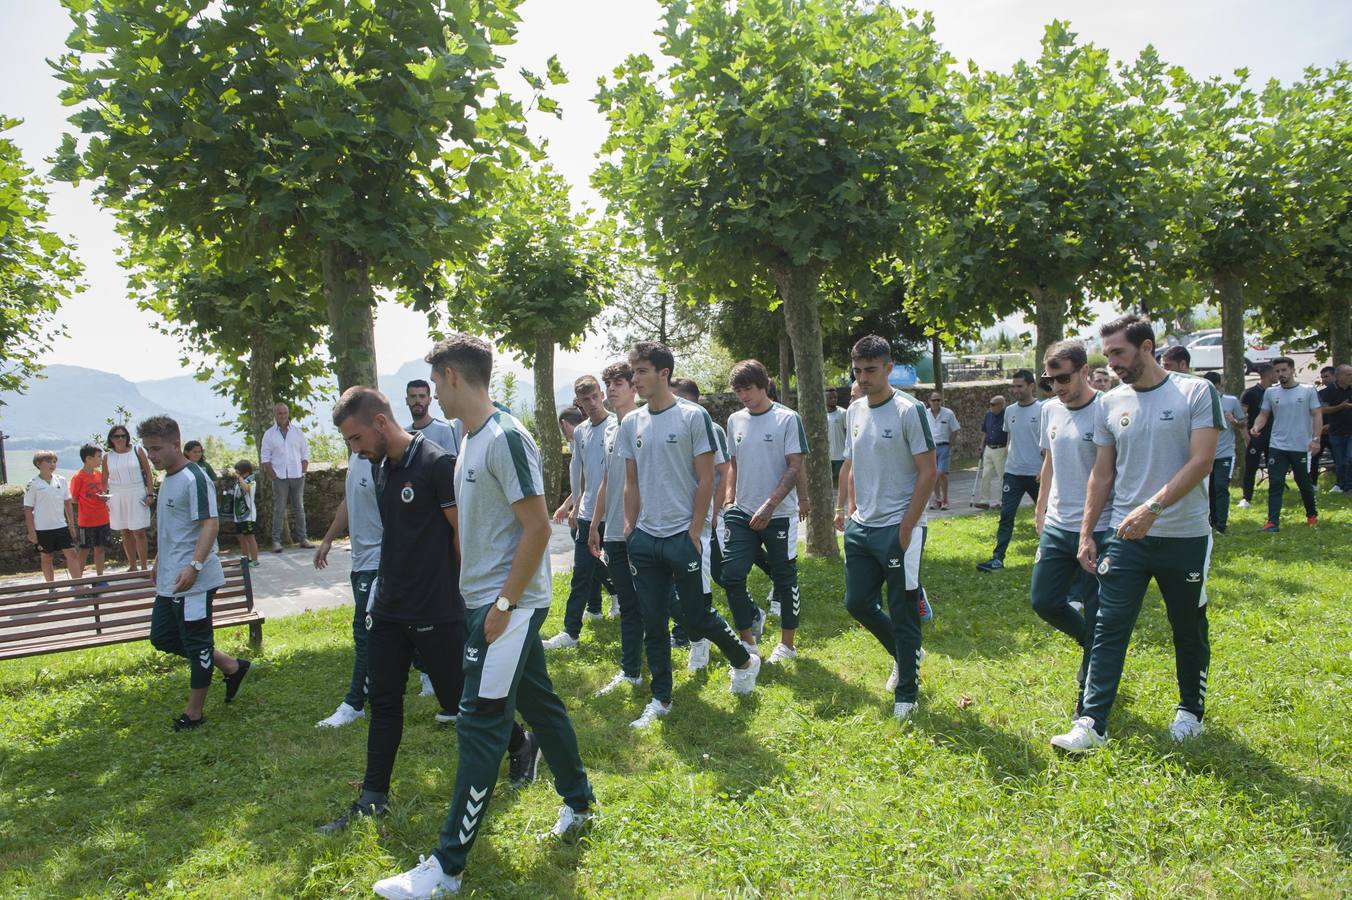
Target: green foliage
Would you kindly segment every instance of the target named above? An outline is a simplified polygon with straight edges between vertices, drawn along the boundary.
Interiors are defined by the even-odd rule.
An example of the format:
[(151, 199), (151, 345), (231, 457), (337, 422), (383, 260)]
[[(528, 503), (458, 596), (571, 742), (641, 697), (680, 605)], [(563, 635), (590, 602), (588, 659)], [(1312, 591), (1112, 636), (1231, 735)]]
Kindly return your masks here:
[[(42, 182), (24, 162), (16, 143), (0, 136), (0, 393), (23, 391), (25, 382), (37, 373), (41, 357), (50, 349), (53, 339), (64, 332), (53, 323), (61, 303), (83, 287), (79, 279), (84, 269), (75, 256), (73, 247), (46, 227), (48, 198)], [(0, 135), (18, 125), (20, 121), (0, 116)]]
[[(614, 673), (620, 640), (616, 620), (589, 623), (580, 648), (549, 659), (550, 676), (568, 706), (602, 814), (580, 844), (541, 842), (560, 804), (544, 767), (536, 784), (516, 792), (499, 783), (465, 874), (465, 891), (485, 897), (1099, 897), (1337, 897), (1351, 894), (1352, 774), (1345, 699), (1352, 668), (1352, 597), (1342, 557), (1301, 534), (1261, 535), (1262, 510), (1235, 510), (1229, 535), (1217, 545), (1208, 579), (1213, 653), (1206, 733), (1181, 748), (1167, 734), (1177, 696), (1168, 619), (1153, 587), (1137, 626), (1105, 750), (1075, 761), (1053, 754), (1046, 738), (1066, 728), (1073, 703), (1079, 650), (1025, 607), (1036, 536), (1021, 518), (1000, 580), (972, 578), (995, 526), (995, 513), (931, 522), (923, 576), (937, 616), (926, 628), (920, 707), (910, 726), (897, 727), (883, 684), (892, 660), (842, 609), (840, 563), (810, 559), (799, 562), (804, 614), (796, 663), (763, 668), (754, 698), (733, 698), (722, 673), (687, 674), (678, 651), (674, 709), (653, 731), (636, 734), (628, 725), (647, 699), (645, 688), (591, 697)], [(435, 843), (455, 778), (457, 734), (433, 726), (436, 701), (410, 691), (389, 816), (331, 837), (313, 831), (353, 801), (365, 762), (366, 725), (316, 730), (312, 724), (336, 705), (352, 665), (351, 606), (268, 620), (263, 651), (237, 700), (225, 707), (214, 684), (203, 729), (179, 736), (168, 729), (187, 688), (185, 664), (142, 643), (7, 662), (0, 669), (0, 749), (6, 759), (0, 785), (0, 895), (19, 897), (342, 897), (366, 895), (372, 882), (416, 863)], [(1335, 534), (1352, 526), (1352, 500), (1334, 496), (1319, 525)], [(546, 635), (560, 628), (569, 576), (558, 575)], [(224, 652), (246, 652), (244, 628), (216, 631)], [(346, 575), (316, 576), (345, 595)], [(768, 580), (754, 571), (749, 587), (763, 597)]]

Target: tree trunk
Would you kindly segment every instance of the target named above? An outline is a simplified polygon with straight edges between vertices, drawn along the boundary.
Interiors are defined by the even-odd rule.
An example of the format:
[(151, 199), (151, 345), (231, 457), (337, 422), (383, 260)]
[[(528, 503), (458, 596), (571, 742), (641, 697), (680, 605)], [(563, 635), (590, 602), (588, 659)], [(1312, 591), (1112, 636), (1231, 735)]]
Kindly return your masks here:
[(1244, 310), (1243, 283), (1240, 275), (1232, 270), (1221, 270), (1213, 273), (1213, 284), (1218, 296), (1222, 336), (1222, 358), (1225, 392), (1237, 396), (1243, 393), (1245, 385), (1244, 339)]
[(340, 392), (355, 385), (378, 386), (374, 334), (374, 311), (375, 299), (367, 271), (367, 262), (361, 254), (341, 241), (331, 241), (324, 246), (321, 256), (321, 264), (330, 330), (330, 349)]
[(780, 402), (787, 406), (797, 409), (797, 404), (790, 403), (789, 394), (789, 381), (792, 371), (792, 360), (791, 343), (786, 323), (781, 321), (779, 337), (779, 396)]
[(939, 335), (936, 332), (931, 339), (931, 349), (933, 365), (933, 374), (934, 390), (941, 393), (943, 389), (942, 348)]
[(552, 513), (562, 494), (563, 463), (561, 434), (558, 428), (558, 416), (554, 396), (555, 391), (553, 370), (555, 347), (551, 337), (541, 336), (536, 338), (533, 368), (535, 387), (535, 403), (536, 437), (540, 448), (546, 501)]
[(1329, 344), (1330, 364), (1336, 366), (1352, 363), (1352, 350), (1349, 346), (1352, 341), (1352, 297), (1343, 296), (1337, 299), (1331, 299), (1329, 315)]
[(810, 512), (807, 531), (807, 553), (813, 556), (838, 558), (839, 550), (834, 524), (834, 501), (829, 454), (824, 451), (828, 446), (824, 390), (823, 341), (818, 304), (819, 271), (814, 268), (776, 264), (771, 268), (783, 303), (785, 321), (793, 349), (798, 378), (798, 411), (802, 418), (811, 452), (806, 455)]
[(1064, 339), (1066, 310), (1068, 298), (1063, 294), (1045, 289), (1034, 288), (1029, 290), (1035, 305), (1035, 319), (1036, 335), (1035, 354), (1032, 368), (1036, 371), (1042, 371), (1043, 360), (1047, 349), (1053, 344)]
[[(256, 456), (261, 450), (261, 443), (263, 435), (273, 422), (272, 410), (274, 401), (281, 398), (274, 398), (272, 378), (276, 363), (276, 352), (267, 336), (261, 330), (254, 335), (253, 347), (250, 354), (248, 378), (248, 432), (253, 444)], [(272, 482), (261, 469), (261, 464), (257, 473), (255, 503), (257, 511), (256, 532), (261, 535), (270, 535), (272, 508)]]

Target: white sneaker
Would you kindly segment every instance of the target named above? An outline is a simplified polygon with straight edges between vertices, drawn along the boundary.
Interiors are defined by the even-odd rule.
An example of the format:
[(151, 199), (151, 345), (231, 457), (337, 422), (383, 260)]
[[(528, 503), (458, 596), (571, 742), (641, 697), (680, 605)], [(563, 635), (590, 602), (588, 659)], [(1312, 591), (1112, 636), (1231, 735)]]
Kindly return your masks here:
[(547, 838), (559, 838), (578, 834), (588, 822), (595, 818), (595, 813), (589, 810), (584, 812), (577, 812), (565, 804), (560, 808), (556, 822), (552, 828), (542, 837)]
[(600, 613), (588, 611), (584, 611), (582, 618), (584, 622), (593, 621), (602, 621), (605, 617)]
[(769, 608), (769, 615), (779, 618), (782, 618), (781, 603), (777, 600), (771, 599), (768, 604)]
[(542, 645), (544, 650), (573, 649), (579, 646), (579, 640), (574, 638), (565, 631), (561, 631), (552, 638), (542, 641)]
[(355, 708), (343, 701), (333, 714), (317, 723), (315, 727), (320, 728), (338, 728), (349, 724), (365, 716), (364, 711)]
[(708, 666), (710, 654), (710, 643), (707, 639), (696, 641), (691, 641), (687, 670), (694, 673)]
[(1249, 501), (1242, 498), (1237, 504), (1238, 508), (1242, 508), (1245, 509), (1250, 508), (1251, 505)]
[(1170, 733), (1175, 741), (1181, 743), (1200, 734), (1204, 731), (1204, 723), (1189, 711), (1180, 709), (1170, 727)]
[(897, 721), (902, 722), (908, 720), (914, 712), (917, 706), (917, 702), (894, 702), (894, 716)]
[(595, 696), (602, 696), (612, 692), (627, 684), (633, 686), (639, 686), (643, 683), (641, 677), (630, 677), (621, 672), (616, 675), (604, 686), (595, 692)]
[(1085, 753), (1103, 746), (1106, 739), (1095, 731), (1093, 719), (1089, 717), (1081, 717), (1073, 721), (1071, 730), (1067, 733), (1055, 736), (1050, 739), (1050, 745), (1067, 753), (1076, 754)]
[(608, 613), (608, 617), (614, 619), (619, 618), (621, 614), (619, 601), (617, 596), (612, 596)]
[(890, 693), (895, 692), (897, 686), (899, 681), (899, 669), (898, 664), (894, 661), (891, 673), (886, 683), (886, 690)]
[(1071, 601), (1067, 604), (1077, 612), (1082, 614), (1084, 609), (1084, 604), (1080, 601)]
[(1330, 487), (1329, 493), (1334, 494), (1338, 494), (1343, 492), (1340, 486), (1335, 484)]
[(412, 869), (375, 883), (372, 888), (375, 893), (386, 900), (429, 900), (458, 893), (461, 886), (461, 877), (446, 874), (435, 856), (420, 857), (419, 864)]
[(777, 644), (768, 660), (769, 664), (777, 664), (796, 659), (798, 654), (796, 648), (787, 646), (781, 642)]
[(753, 653), (749, 658), (749, 665), (743, 669), (732, 669), (731, 676), (730, 691), (735, 694), (744, 695), (750, 694), (754, 689), (757, 677), (762, 665), (762, 661), (759, 655)]
[(425, 673), (420, 673), (421, 687), (420, 696), (434, 696), (435, 692), (429, 676)]
[(664, 717), (670, 712), (671, 704), (664, 704), (654, 698), (646, 705), (639, 718), (630, 723), (631, 727), (638, 729), (646, 729), (655, 723), (659, 718)]

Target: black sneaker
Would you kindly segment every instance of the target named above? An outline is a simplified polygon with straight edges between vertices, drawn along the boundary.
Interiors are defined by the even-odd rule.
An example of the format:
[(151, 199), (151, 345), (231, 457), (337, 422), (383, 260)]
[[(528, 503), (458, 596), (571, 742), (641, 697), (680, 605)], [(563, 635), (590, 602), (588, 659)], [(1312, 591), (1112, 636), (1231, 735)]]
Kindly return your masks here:
[(345, 813), (341, 815), (335, 820), (317, 827), (318, 834), (331, 835), (340, 833), (360, 818), (366, 816), (382, 816), (388, 812), (388, 803), (373, 803), (363, 804), (359, 801), (354, 801)]
[(235, 698), (244, 679), (251, 667), (250, 660), (239, 658), (237, 672), (225, 676), (225, 702), (229, 703)]
[(993, 572), (1002, 570), (1004, 568), (1002, 559), (993, 557), (985, 562), (976, 564), (976, 569), (983, 572)]
[(524, 743), (518, 751), (509, 754), (509, 782), (513, 788), (522, 788), (532, 783), (535, 779), (538, 760), (540, 753), (538, 742), (532, 732), (526, 730)]
[(670, 644), (673, 649), (687, 649), (690, 645), (689, 639), (683, 635), (678, 635), (673, 633), (670, 638)]
[(185, 713), (173, 721), (173, 731), (180, 732), (190, 730), (200, 727), (205, 723), (205, 716), (196, 719), (192, 719)]

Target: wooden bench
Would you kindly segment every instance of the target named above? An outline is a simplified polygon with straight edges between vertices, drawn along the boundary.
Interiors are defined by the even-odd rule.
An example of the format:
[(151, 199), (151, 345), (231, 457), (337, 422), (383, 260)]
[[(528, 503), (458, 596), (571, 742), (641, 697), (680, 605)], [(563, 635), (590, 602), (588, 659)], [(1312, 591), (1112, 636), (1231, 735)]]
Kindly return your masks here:
[[(126, 572), (72, 580), (0, 585), (0, 660), (89, 648), (147, 639), (156, 593), (149, 572)], [(255, 611), (250, 571), (246, 560), (223, 562), (227, 582), (216, 591), (212, 605), (213, 628), (248, 625), (251, 645), (261, 646), (264, 617)]]

